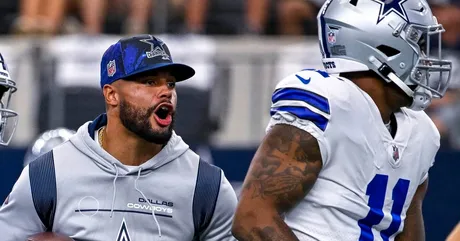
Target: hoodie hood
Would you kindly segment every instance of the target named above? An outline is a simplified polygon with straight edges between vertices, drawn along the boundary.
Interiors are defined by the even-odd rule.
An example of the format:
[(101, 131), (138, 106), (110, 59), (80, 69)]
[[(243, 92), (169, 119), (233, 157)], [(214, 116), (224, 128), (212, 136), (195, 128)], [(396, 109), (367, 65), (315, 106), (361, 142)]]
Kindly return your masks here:
[(94, 134), (99, 129), (107, 124), (107, 118), (106, 114), (102, 114), (93, 121), (87, 122), (78, 129), (77, 134), (70, 138), (70, 142), (80, 151), (90, 157), (96, 164), (100, 168), (105, 171), (114, 175), (118, 175), (123, 176), (132, 174), (137, 175), (140, 170), (140, 175), (145, 175), (162, 166), (174, 160), (186, 152), (190, 148), (174, 131), (170, 139), (166, 145), (159, 153), (146, 162), (130, 171), (120, 162), (103, 149), (95, 140)]

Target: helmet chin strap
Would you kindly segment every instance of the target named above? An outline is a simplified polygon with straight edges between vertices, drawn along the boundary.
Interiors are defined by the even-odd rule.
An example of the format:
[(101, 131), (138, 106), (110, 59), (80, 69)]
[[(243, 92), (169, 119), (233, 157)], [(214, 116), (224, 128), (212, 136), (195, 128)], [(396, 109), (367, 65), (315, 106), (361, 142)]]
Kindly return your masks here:
[(431, 102), (432, 96), (431, 92), (419, 86), (414, 91), (410, 88), (397, 76), (391, 71), (387, 70), (389, 67), (384, 64), (377, 59), (373, 55), (368, 60), (375, 66), (376, 66), (381, 75), (385, 77), (387, 82), (392, 82), (396, 84), (402, 91), (410, 97), (412, 97), (412, 104), (409, 108), (416, 111), (420, 111), (428, 107)]
[(399, 78), (393, 73), (392, 72), (387, 75), (388, 79), (389, 79), (404, 91), (408, 96), (412, 97), (412, 104), (408, 107), (411, 109), (416, 111), (420, 111), (426, 109), (431, 103), (432, 97), (432, 93), (428, 90), (424, 88), (419, 86), (413, 91)]
[(394, 83), (401, 89), (410, 97), (414, 97), (414, 93), (416, 93), (411, 89), (398, 77), (392, 72), (390, 72), (386, 77)]

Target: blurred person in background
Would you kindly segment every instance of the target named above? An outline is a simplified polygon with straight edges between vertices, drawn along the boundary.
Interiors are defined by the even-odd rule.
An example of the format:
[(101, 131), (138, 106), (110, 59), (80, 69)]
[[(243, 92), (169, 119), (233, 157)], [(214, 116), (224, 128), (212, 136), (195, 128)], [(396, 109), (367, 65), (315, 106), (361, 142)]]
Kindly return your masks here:
[(203, 34), (205, 31), (205, 23), (209, 6), (209, 4), (208, 0), (189, 0), (189, 5), (186, 10), (185, 13), (185, 24), (187, 31), (192, 33)]
[(312, 33), (316, 30), (315, 26), (316, 22), (316, 16), (321, 6), (324, 2), (324, 0), (277, 0), (278, 8), (278, 30), (280, 34), (285, 35), (302, 35), (308, 33)]
[(149, 26), (150, 20), (153, 14), (156, 10), (161, 11), (167, 11), (169, 14), (164, 15), (167, 19), (164, 21), (168, 22), (172, 18), (176, 16), (182, 16), (186, 8), (187, 9), (201, 7), (193, 5), (193, 0), (188, 1), (186, 0), (168, 0), (165, 6), (168, 9), (157, 9), (159, 2), (158, 0), (120, 0), (125, 2), (121, 3), (129, 10), (125, 21), (123, 25), (123, 33), (131, 35), (136, 34), (148, 33), (151, 32)]
[(458, 68), (460, 53), (460, 25), (460, 0), (429, 0), (433, 12), (436, 16), (440, 24), (442, 24), (446, 31), (442, 38), (443, 44), (446, 48), (452, 50), (448, 54), (453, 61), (452, 79), (448, 90), (443, 98), (434, 100), (431, 106), (427, 109), (427, 113), (431, 117), (441, 134), (442, 142), (441, 148), (446, 149), (455, 149), (460, 150), (460, 69)]
[(442, 142), (441, 149), (453, 149), (460, 150), (460, 86), (452, 86), (446, 93), (445, 100), (433, 101), (433, 105), (427, 111), (427, 113), (431, 118), (437, 127), (442, 137)]
[(154, 4), (154, 0), (127, 0), (122, 2), (123, 6), (124, 4), (127, 9), (129, 9), (129, 13), (123, 27), (123, 32), (126, 34), (132, 35), (145, 33), (149, 33), (149, 19), (152, 13), (152, 9)]
[(437, 16), (438, 20), (444, 27), (446, 31), (442, 38), (443, 42), (447, 48), (455, 49), (460, 51), (460, 0), (428, 0), (432, 6), (433, 13)]
[(448, 58), (452, 60), (452, 76), (450, 84), (445, 96), (441, 99), (435, 99), (426, 111), (438, 129), (441, 135), (441, 148), (446, 149), (453, 149), (460, 150), (460, 70), (459, 66), (460, 62), (460, 57), (458, 52), (451, 52)]
[[(66, 21), (68, 15), (71, 10), (80, 10), (80, 14), (83, 24), (82, 30), (77, 30), (88, 34), (98, 34), (102, 32), (106, 14), (107, 0), (21, 0), (20, 9), (20, 14), (13, 28), (13, 32), (20, 34), (30, 34), (53, 35), (68, 31), (75, 31), (73, 26)], [(70, 29), (65, 30), (69, 26)]]
[[(245, 3), (245, 25), (242, 31), (248, 34), (263, 34), (266, 30), (267, 24), (271, 16), (272, 5), (274, 5), (276, 18), (275, 18), (278, 24), (277, 31), (278, 34), (287, 35), (300, 35), (304, 33), (305, 27), (304, 25), (306, 21), (315, 22), (315, 17), (318, 10), (324, 1), (325, 0), (277, 0), (273, 1), (267, 0), (248, 0), (243, 2)], [(207, 14), (211, 0), (190, 0), (185, 15), (185, 24), (188, 31), (194, 33), (204, 33)]]
[(168, 26), (162, 26), (166, 28), (159, 30), (165, 32), (173, 30), (173, 32), (180, 32), (181, 30), (170, 28), (168, 25), (176, 20), (180, 19), (181, 21), (185, 19), (185, 25), (193, 32), (199, 32), (201, 29), (201, 24), (204, 17), (204, 9), (206, 9), (206, 5), (202, 5), (201, 0), (169, 0), (165, 2), (164, 0), (116, 0), (112, 3), (119, 7), (121, 15), (127, 16), (123, 22), (121, 32), (130, 35), (148, 33), (153, 32), (150, 30), (159, 31), (150, 26), (155, 24), (156, 14), (166, 19), (161, 20)]

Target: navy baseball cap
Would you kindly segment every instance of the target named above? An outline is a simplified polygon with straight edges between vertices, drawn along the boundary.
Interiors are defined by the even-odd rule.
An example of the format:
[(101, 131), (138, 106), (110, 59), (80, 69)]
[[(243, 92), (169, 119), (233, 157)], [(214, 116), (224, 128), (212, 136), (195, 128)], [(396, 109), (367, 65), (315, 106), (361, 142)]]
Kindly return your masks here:
[(105, 52), (102, 57), (101, 64), (101, 73), (100, 84), (101, 88), (106, 84), (111, 84), (117, 80), (126, 78), (144, 72), (160, 70), (168, 71), (171, 75), (175, 77), (178, 82), (191, 78), (195, 73), (194, 69), (187, 65), (173, 62), (172, 57), (168, 48), (164, 42), (157, 38), (151, 35), (140, 35), (121, 39), (116, 43), (110, 46)]

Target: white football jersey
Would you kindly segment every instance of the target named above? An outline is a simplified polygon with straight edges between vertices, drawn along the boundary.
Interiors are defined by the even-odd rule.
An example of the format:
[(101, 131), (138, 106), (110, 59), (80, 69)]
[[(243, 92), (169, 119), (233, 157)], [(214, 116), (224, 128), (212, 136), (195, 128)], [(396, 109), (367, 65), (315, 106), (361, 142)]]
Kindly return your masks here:
[(329, 76), (326, 72), (309, 69), (290, 75), (278, 84), (272, 97), (271, 118), (267, 131), (276, 124), (289, 124), (308, 132), (318, 140), (322, 157), (323, 167), (314, 186), (304, 199), (292, 210), (286, 214), (285, 220), (300, 240), (343, 241), (351, 241), (394, 240), (395, 235), (403, 230), (407, 210), (418, 186), (425, 181), (440, 144), (440, 135), (430, 118), (422, 111), (417, 112), (406, 108), (395, 114), (397, 125), (397, 131), (394, 139), (383, 123), (380, 112), (370, 96), (352, 82), (344, 78)]

